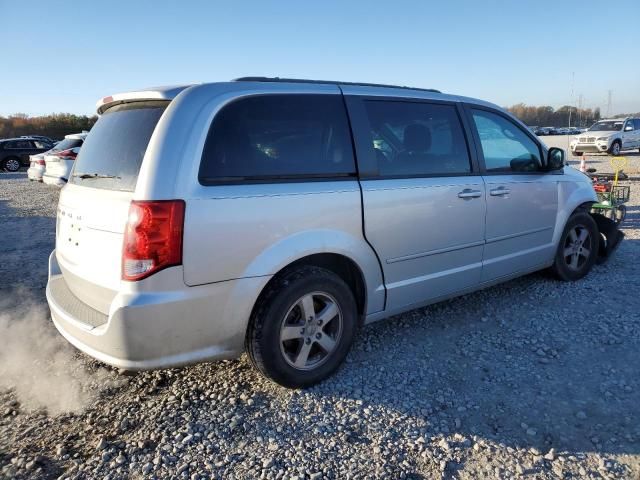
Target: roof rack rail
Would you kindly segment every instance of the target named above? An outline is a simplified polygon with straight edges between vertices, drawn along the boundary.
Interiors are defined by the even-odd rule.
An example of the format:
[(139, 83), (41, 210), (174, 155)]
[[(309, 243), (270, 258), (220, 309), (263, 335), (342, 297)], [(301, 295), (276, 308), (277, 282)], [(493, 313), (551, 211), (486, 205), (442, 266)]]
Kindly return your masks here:
[(275, 82), (294, 83), (327, 84), (361, 86), (374, 87), (395, 88), (430, 92), (437, 93), (442, 93), (440, 90), (403, 86), (384, 84), (368, 83), (335, 81), (289, 78), (274, 77), (248, 76), (234, 79), (232, 80), (240, 82), (244, 81), (251, 82)]

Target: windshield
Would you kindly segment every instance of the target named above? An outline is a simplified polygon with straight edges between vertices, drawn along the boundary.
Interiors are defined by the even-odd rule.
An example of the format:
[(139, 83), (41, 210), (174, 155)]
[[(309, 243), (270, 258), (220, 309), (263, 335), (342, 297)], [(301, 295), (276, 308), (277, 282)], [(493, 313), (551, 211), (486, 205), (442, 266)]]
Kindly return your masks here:
[(99, 119), (90, 131), (76, 160), (72, 177), (69, 182), (89, 187), (115, 190), (134, 191), (141, 164), (151, 136), (161, 116), (169, 102), (165, 101), (148, 101), (117, 105), (108, 109)]
[(602, 121), (598, 122), (588, 129), (590, 131), (621, 131), (624, 121)]

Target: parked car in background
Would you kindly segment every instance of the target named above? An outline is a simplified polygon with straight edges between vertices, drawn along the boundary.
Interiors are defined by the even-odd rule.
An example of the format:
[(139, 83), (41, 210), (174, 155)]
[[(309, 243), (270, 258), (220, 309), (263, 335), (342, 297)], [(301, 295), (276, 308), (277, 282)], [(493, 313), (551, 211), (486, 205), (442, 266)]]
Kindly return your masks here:
[(13, 138), (0, 140), (0, 168), (10, 172), (16, 172), (22, 167), (29, 166), (29, 157), (32, 155), (42, 153), (51, 149), (53, 145), (38, 139), (27, 137)]
[(88, 133), (79, 133), (75, 134), (66, 135), (64, 140), (55, 146), (55, 148), (44, 157), (46, 167), (42, 179), (44, 183), (52, 185), (62, 186), (67, 183), (77, 155), (81, 148)]
[(42, 182), (42, 178), (45, 170), (45, 155), (54, 150), (52, 150), (34, 155), (30, 155), (30, 165), (27, 171), (27, 176), (30, 181), (37, 181)]
[(570, 144), (571, 152), (576, 156), (580, 156), (584, 153), (608, 153), (615, 156), (620, 154), (622, 150), (640, 149), (640, 118), (621, 118), (617, 119), (607, 119), (598, 121), (585, 132), (574, 138)]
[(53, 145), (56, 141), (50, 138), (50, 137), (38, 135), (23, 135), (25, 136), (20, 136), (20, 138), (30, 138), (43, 141), (49, 144)]
[(493, 103), (427, 90), (378, 85), (255, 77), (229, 82), (152, 89), (105, 97), (98, 105), (99, 118), (80, 151), (70, 181), (62, 190), (58, 206), (56, 247), (49, 259), (47, 297), (55, 326), (70, 343), (99, 360), (127, 370), (163, 368), (237, 356), (246, 350), (254, 366), (265, 376), (287, 387), (309, 387), (330, 375), (345, 359), (359, 326), (548, 267), (562, 280), (576, 280), (588, 274), (598, 255), (600, 233), (588, 207), (598, 200), (589, 178), (564, 163), (564, 150), (546, 147), (516, 118)]

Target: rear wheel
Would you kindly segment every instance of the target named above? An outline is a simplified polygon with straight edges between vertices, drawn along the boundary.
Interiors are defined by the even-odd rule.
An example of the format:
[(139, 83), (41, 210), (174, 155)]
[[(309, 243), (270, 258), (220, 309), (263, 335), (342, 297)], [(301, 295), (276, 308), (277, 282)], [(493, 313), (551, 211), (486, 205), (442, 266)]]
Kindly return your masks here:
[(318, 267), (303, 266), (292, 270), (274, 279), (257, 303), (251, 318), (246, 339), (246, 349), (253, 364), (263, 375), (285, 387), (294, 388), (308, 387), (321, 381), (331, 375), (339, 366), (347, 355), (357, 329), (357, 308), (353, 293), (343, 280), (333, 272)]
[(609, 150), (609, 153), (614, 156), (618, 156), (620, 154), (621, 148), (621, 144), (619, 140), (615, 140), (611, 146)]
[(564, 281), (574, 281), (584, 277), (591, 269), (596, 260), (599, 244), (599, 233), (596, 223), (588, 213), (581, 211), (573, 214), (569, 219), (562, 234), (552, 269), (558, 278)]
[(2, 165), (5, 170), (11, 172), (16, 172), (20, 169), (21, 165), (19, 159), (12, 157), (4, 160), (3, 165)]

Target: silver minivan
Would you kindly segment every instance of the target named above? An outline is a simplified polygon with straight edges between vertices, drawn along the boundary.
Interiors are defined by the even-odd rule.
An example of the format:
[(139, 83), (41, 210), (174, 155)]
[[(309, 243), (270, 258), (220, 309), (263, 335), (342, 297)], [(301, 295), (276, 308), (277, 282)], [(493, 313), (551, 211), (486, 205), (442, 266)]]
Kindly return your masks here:
[(55, 326), (70, 343), (99, 360), (126, 370), (156, 369), (238, 356), (245, 350), (260, 373), (287, 387), (307, 387), (329, 376), (343, 361), (361, 325), (549, 267), (563, 280), (577, 280), (589, 272), (601, 246), (601, 235), (589, 209), (597, 199), (588, 177), (565, 164), (563, 150), (546, 148), (521, 122), (494, 104), (428, 90), (370, 84), (250, 77), (234, 81), (138, 91), (104, 97), (98, 104), (99, 119), (87, 137), (58, 203), (56, 248), (50, 256), (47, 296)]

